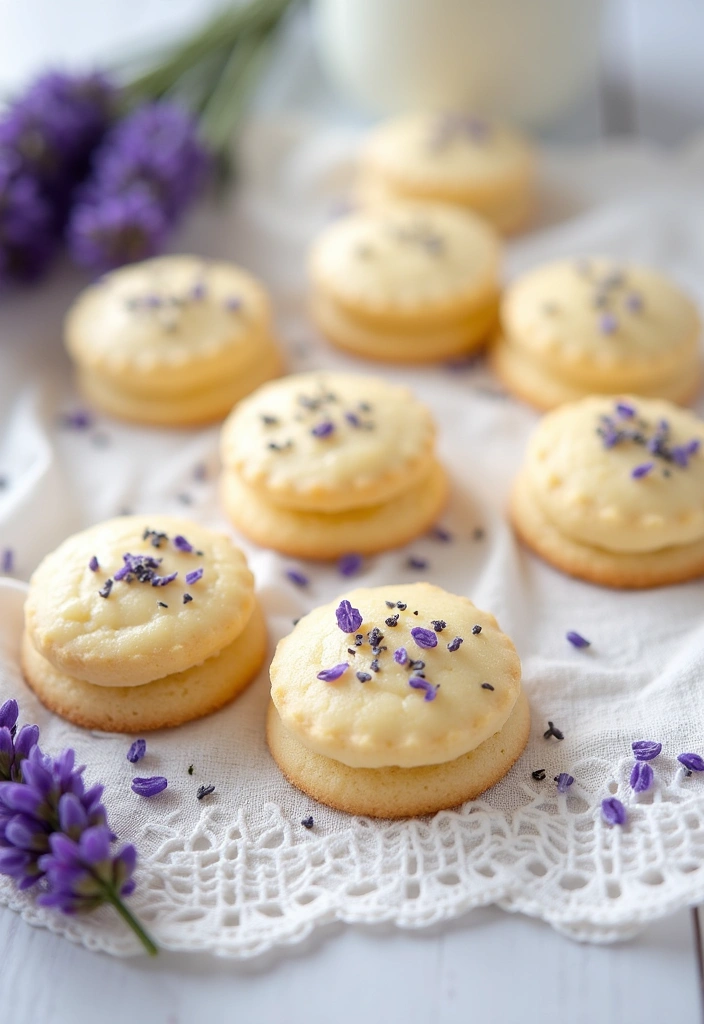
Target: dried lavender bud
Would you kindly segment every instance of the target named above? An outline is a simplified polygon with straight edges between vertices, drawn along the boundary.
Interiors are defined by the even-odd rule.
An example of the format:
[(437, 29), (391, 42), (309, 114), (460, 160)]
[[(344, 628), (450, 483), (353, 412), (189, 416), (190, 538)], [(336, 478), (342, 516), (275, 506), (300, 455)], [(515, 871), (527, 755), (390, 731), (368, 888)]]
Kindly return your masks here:
[[(349, 600), (343, 599), (336, 610), (336, 618), (338, 627), (345, 633), (350, 634), (356, 632), (362, 624), (363, 618), (359, 610), (353, 607)], [(361, 642), (361, 636), (355, 638), (355, 642), (358, 647)]]
[(180, 552), (187, 553), (193, 552), (193, 545), (189, 543), (185, 537), (181, 535), (176, 535), (173, 539), (173, 544)]
[(301, 825), (305, 828), (309, 830), (314, 827), (314, 820), (312, 816), (309, 816), (301, 820)]
[(436, 647), (438, 642), (436, 633), (424, 627), (414, 627), (411, 631), (411, 635), (418, 647), (430, 649)]
[(340, 574), (346, 577), (350, 577), (356, 575), (362, 567), (363, 563), (363, 559), (361, 555), (355, 553), (351, 553), (341, 557), (338, 562), (338, 570)]
[(543, 781), (546, 776), (546, 769), (536, 769), (531, 774), (533, 779), (537, 781)]
[(334, 681), (341, 677), (346, 672), (349, 667), (349, 663), (341, 663), (331, 668), (322, 670), (317, 674), (317, 678), (323, 681), (330, 682)]
[(460, 647), (463, 642), (463, 638), (459, 637), (455, 637), (447, 646), (447, 650), (453, 653), (457, 651)]
[(356, 677), (361, 683), (365, 683), (371, 680), (372, 676), (368, 673), (361, 671), (356, 672)]
[(677, 756), (677, 760), (689, 771), (701, 772), (704, 771), (704, 759), (699, 755), (695, 753), (683, 753)]
[(89, 568), (92, 572), (96, 572), (100, 569), (99, 563), (97, 558), (94, 554), (89, 561)]
[(662, 744), (655, 741), (641, 740), (632, 743), (632, 749), (634, 756), (637, 761), (650, 761), (657, 757), (661, 752), (662, 748)]
[(143, 758), (146, 752), (146, 741), (143, 739), (137, 739), (131, 745), (126, 756), (128, 761), (132, 763), (136, 763)]
[(425, 694), (425, 701), (433, 701), (437, 695), (439, 685), (434, 685), (421, 676), (411, 676), (408, 681), (409, 686), (415, 689), (423, 690)]
[(431, 625), (433, 626), (433, 630), (437, 633), (440, 633), (446, 628), (447, 624), (444, 620), (437, 619), (435, 620), (431, 620)]
[(408, 661), (408, 656), (407, 652), (405, 648), (401, 647), (394, 651), (393, 658), (396, 663), (400, 665), (405, 665)]
[[(185, 581), (187, 585), (191, 585), (199, 581), (203, 576), (204, 570), (201, 566), (185, 575)], [(177, 574), (173, 574), (174, 577)]]
[(543, 737), (544, 739), (548, 739), (552, 737), (556, 738), (558, 740), (564, 740), (564, 735), (561, 730), (555, 727), (552, 721), (548, 721), (548, 729), (544, 732)]
[(561, 773), (553, 779), (557, 784), (557, 792), (561, 794), (566, 793), (569, 788), (574, 782), (574, 777), (566, 773)]
[(646, 761), (636, 761), (633, 767), (630, 777), (630, 786), (637, 793), (648, 791), (653, 783), (654, 775), (651, 765)]
[(155, 777), (143, 778), (136, 777), (132, 781), (131, 787), (132, 791), (141, 796), (150, 798), (163, 792), (168, 787), (167, 778), (156, 776)]
[(590, 646), (591, 642), (578, 633), (570, 630), (566, 635), (566, 639), (576, 648), (585, 648)]
[(473, 635), (477, 635), (481, 633), (482, 629), (481, 625), (477, 624), (475, 624), (472, 628), (472, 633)]
[(212, 794), (215, 790), (215, 786), (211, 784), (212, 785), (201, 785), (198, 789), (196, 793), (196, 797), (199, 801), (208, 796)]
[(602, 815), (605, 821), (611, 825), (624, 825), (627, 817), (626, 810), (623, 804), (616, 797), (611, 797), (603, 800), (601, 805)]

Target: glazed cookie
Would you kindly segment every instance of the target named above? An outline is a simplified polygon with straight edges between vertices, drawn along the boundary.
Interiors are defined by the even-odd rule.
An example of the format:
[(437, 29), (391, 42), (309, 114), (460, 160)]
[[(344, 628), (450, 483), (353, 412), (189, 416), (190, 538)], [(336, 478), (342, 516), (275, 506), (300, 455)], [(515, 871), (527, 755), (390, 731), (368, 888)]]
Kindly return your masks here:
[(491, 615), (476, 608), (467, 598), (455, 596), (425, 582), (356, 590), (306, 615), (279, 644), (271, 667), (271, 704), (266, 731), (272, 756), (292, 783), (322, 802), (351, 813), (393, 818), (428, 813), (471, 799), (504, 776), (526, 746), (530, 715), (521, 688), (521, 668), (514, 646)]
[(540, 409), (548, 409), (591, 393), (618, 394), (623, 391), (680, 402), (691, 400), (700, 386), (701, 371), (698, 344), (700, 325), (695, 305), (672, 283), (654, 270), (638, 266), (620, 266), (602, 257), (588, 260), (568, 260), (542, 266), (521, 276), (504, 294), (501, 312), (502, 332), (491, 354), (494, 367), (509, 389)]
[(238, 400), (281, 371), (281, 358), (273, 338), (269, 303), (265, 291), (251, 275), (233, 264), (210, 262), (194, 256), (164, 256), (122, 268), (106, 276), (81, 294), (67, 315), (65, 333), (67, 348), (77, 367), (80, 387), (91, 403), (117, 417), (153, 424), (182, 425), (201, 423), (223, 418)]
[(235, 409), (223, 427), (221, 443), (223, 465), (222, 494), (227, 512), (238, 529), (258, 543), (297, 557), (330, 559), (351, 551), (369, 553), (401, 545), (430, 528), (446, 501), (447, 485), (445, 474), (435, 458), (435, 427), (429, 411), (407, 390), (381, 380), (341, 373), (311, 373), (287, 377), (264, 386)]
[(532, 149), (521, 136), (507, 127), (468, 113), (455, 112), (437, 113), (428, 112), (402, 116), (381, 124), (371, 133), (361, 153), (358, 195), (363, 204), (375, 206), (390, 200), (419, 200), (449, 203), (473, 210), (491, 222), (502, 233), (512, 233), (525, 227), (530, 219), (534, 208), (535, 162)]
[(659, 399), (590, 397), (557, 409), (543, 418), (530, 441), (524, 466), (513, 490), (511, 513), (516, 532), (539, 554), (566, 573), (611, 587), (643, 588), (679, 582), (704, 574), (704, 423), (692, 413)]
[(353, 214), (330, 225), (319, 237), (311, 250), (312, 314), (323, 334), (335, 345), (367, 358), (411, 362), (442, 359), (470, 351), (483, 343), (496, 326), (498, 306), (500, 243), (492, 229), (471, 213), (433, 204), (395, 203), (378, 210)]
[(254, 594), (253, 579), (243, 555), (226, 536), (184, 520), (167, 517), (125, 516), (99, 524), (69, 538), (40, 564), (32, 577), (25, 609), (23, 667), (27, 681), (46, 706), (77, 724), (90, 728), (124, 731), (161, 728), (205, 715), (235, 697), (255, 676), (265, 655), (266, 631)]

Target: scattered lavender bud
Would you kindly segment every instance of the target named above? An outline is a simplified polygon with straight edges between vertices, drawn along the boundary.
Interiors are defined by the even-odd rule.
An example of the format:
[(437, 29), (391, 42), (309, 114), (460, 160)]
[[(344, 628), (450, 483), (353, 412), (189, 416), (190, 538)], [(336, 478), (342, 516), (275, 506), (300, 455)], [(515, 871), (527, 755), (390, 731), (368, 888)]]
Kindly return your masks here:
[(428, 563), (426, 559), (413, 555), (408, 557), (406, 564), (408, 568), (418, 570), (428, 569)]
[(630, 784), (635, 793), (646, 792), (652, 785), (654, 776), (653, 769), (647, 761), (636, 761), (633, 767), (630, 777)]
[(450, 543), (453, 539), (453, 535), (446, 529), (440, 525), (436, 525), (431, 529), (430, 534), (431, 537), (443, 543)]
[(611, 825), (624, 825), (627, 817), (626, 810), (621, 801), (614, 797), (610, 797), (603, 800), (601, 805), (602, 815), (605, 821)]
[(472, 628), (472, 633), (473, 635), (477, 635), (481, 633), (482, 629), (481, 625), (477, 624), (475, 624)]
[(408, 683), (412, 688), (424, 691), (425, 695), (425, 701), (433, 701), (437, 695), (439, 685), (434, 685), (421, 676), (411, 676), (408, 681)]
[[(186, 584), (191, 585), (199, 581), (203, 576), (204, 570), (201, 566), (185, 575), (185, 580)], [(175, 572), (173, 576), (177, 575)]]
[(581, 649), (591, 646), (591, 642), (578, 633), (570, 630), (566, 635), (566, 639), (575, 647)]
[(196, 793), (196, 797), (199, 801), (208, 796), (212, 794), (215, 790), (215, 786), (211, 784), (212, 785), (201, 785), (198, 789)]
[(655, 741), (641, 740), (632, 743), (632, 749), (634, 756), (637, 761), (650, 761), (657, 757), (661, 752), (662, 748), (662, 744)]
[[(175, 571), (173, 573), (163, 576), (154, 575), (151, 580), (151, 585), (154, 587), (160, 587), (167, 586), (177, 578), (179, 572)], [(194, 582), (202, 576), (204, 570), (200, 569), (192, 573), (187, 574), (186, 579), (188, 583)], [(189, 579), (189, 575), (192, 578), (195, 574), (196, 579)]]
[(97, 572), (100, 568), (98, 559), (94, 554), (89, 561), (89, 569), (93, 572)]
[(564, 740), (564, 733), (559, 729), (555, 727), (553, 722), (549, 720), (548, 723), (548, 729), (544, 733), (542, 738), (547, 739), (553, 737), (558, 740)]
[(190, 763), (187, 770), (189, 775), (192, 776), (194, 772), (194, 765)]
[(436, 633), (440, 633), (446, 628), (447, 624), (444, 620), (431, 620), (431, 624), (433, 629)]
[(334, 422), (327, 420), (319, 423), (311, 429), (311, 434), (318, 438), (326, 438), (332, 435), (335, 429)]
[(483, 682), (481, 685), (482, 688), (487, 690), (494, 691), (495, 687), (491, 684), (487, 682)]
[(640, 479), (648, 475), (653, 470), (654, 466), (654, 462), (647, 462), (634, 467), (630, 474), (633, 479)]
[(193, 545), (189, 543), (185, 537), (181, 535), (177, 535), (173, 537), (173, 544), (180, 552), (187, 553), (193, 552)]
[(561, 794), (566, 793), (569, 788), (574, 782), (574, 777), (566, 773), (560, 773), (554, 780), (557, 784), (557, 792)]
[(2, 555), (0, 559), (0, 571), (5, 574), (9, 574), (12, 573), (14, 566), (14, 551), (10, 548), (6, 548), (2, 551)]
[(393, 658), (396, 663), (400, 665), (405, 665), (408, 661), (408, 654), (405, 648), (401, 647), (394, 651)]
[(146, 797), (152, 797), (164, 791), (167, 787), (168, 783), (166, 777), (153, 776), (155, 777), (143, 778), (136, 777), (132, 780), (131, 789), (138, 795)]
[(336, 680), (342, 676), (346, 672), (349, 667), (349, 663), (340, 663), (328, 669), (324, 669), (317, 673), (317, 678), (326, 682), (331, 682)]
[(108, 578), (98, 592), (100, 596), (107, 599), (110, 595), (111, 591), (113, 587), (113, 580), (110, 578)]
[(610, 335), (614, 333), (618, 330), (618, 321), (612, 313), (606, 312), (601, 315), (599, 322), (599, 329), (602, 334), (606, 335)]
[(361, 671), (356, 672), (356, 677), (361, 683), (365, 683), (371, 680), (372, 676), (368, 673)]
[(455, 637), (447, 646), (447, 650), (453, 653), (457, 651), (460, 647), (463, 642), (463, 638), (459, 637)]
[(625, 305), (630, 312), (637, 313), (643, 310), (643, 297), (638, 293), (630, 293), (626, 298)]
[(183, 604), (187, 604), (193, 601), (193, 597), (188, 593), (184, 593), (183, 596), (182, 602)]
[(436, 647), (438, 642), (436, 633), (432, 630), (422, 627), (415, 627), (410, 631), (412, 637), (417, 645), (422, 648), (429, 649)]
[(635, 417), (637, 409), (629, 403), (623, 402), (618, 402), (615, 407), (618, 415), (622, 418), (629, 419)]
[(285, 574), (288, 580), (296, 586), (303, 588), (308, 587), (310, 580), (301, 572), (294, 569), (288, 569)]
[(144, 757), (146, 752), (146, 742), (142, 737), (133, 742), (128, 751), (126, 756), (128, 761), (132, 763), (136, 763)]
[(704, 759), (699, 755), (695, 753), (683, 753), (677, 756), (677, 760), (689, 771), (693, 771), (700, 772), (704, 771)]
[(356, 575), (360, 570), (363, 563), (363, 559), (361, 555), (354, 553), (349, 553), (341, 557), (338, 562), (338, 571), (342, 576), (349, 577)]
[(311, 814), (305, 818), (301, 820), (301, 825), (305, 828), (309, 830), (314, 827), (314, 820)]
[(342, 600), (335, 613), (338, 626), (343, 632), (348, 634), (355, 633), (362, 624), (363, 618), (358, 609), (354, 608), (348, 600)]
[(242, 307), (242, 302), (241, 298), (235, 296), (231, 296), (226, 299), (224, 304), (226, 309), (230, 312), (239, 312)]
[(541, 768), (534, 770), (531, 774), (533, 779), (537, 781), (543, 781), (546, 777), (546, 770)]

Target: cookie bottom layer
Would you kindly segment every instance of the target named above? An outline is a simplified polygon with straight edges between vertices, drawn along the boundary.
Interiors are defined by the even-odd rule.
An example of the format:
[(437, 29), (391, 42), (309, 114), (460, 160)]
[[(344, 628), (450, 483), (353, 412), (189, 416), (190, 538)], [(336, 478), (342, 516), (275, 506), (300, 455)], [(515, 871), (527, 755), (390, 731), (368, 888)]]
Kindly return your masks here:
[(322, 513), (287, 509), (269, 502), (256, 491), (244, 484), (235, 472), (225, 471), (221, 479), (221, 494), (226, 512), (239, 531), (257, 544), (294, 557), (323, 560), (336, 558), (349, 552), (370, 554), (402, 546), (425, 532), (435, 523), (447, 500), (448, 483), (445, 471), (437, 462), (432, 462), (427, 476), (415, 483), (411, 489), (383, 504), (335, 513)]
[(679, 583), (704, 575), (704, 540), (679, 547), (671, 547), (652, 552), (614, 553), (576, 541), (561, 533), (545, 515), (533, 496), (526, 476), (523, 472), (516, 480), (510, 501), (510, 517), (516, 532), (526, 545), (548, 562), (568, 575), (609, 587), (627, 589), (643, 589)]
[(103, 375), (91, 371), (79, 370), (78, 381), (80, 390), (91, 405), (117, 418), (151, 425), (186, 426), (218, 421), (224, 418), (236, 403), (267, 381), (282, 374), (282, 361), (279, 353), (273, 342), (260, 352), (256, 362), (235, 377), (220, 380), (217, 384), (187, 393), (166, 397), (161, 395), (149, 397), (130, 392)]
[(176, 726), (204, 716), (227, 704), (252, 682), (264, 662), (267, 646), (266, 621), (258, 602), (242, 633), (229, 645), (216, 655), (186, 670), (140, 686), (118, 687), (97, 686), (61, 673), (35, 649), (27, 633), (23, 636), (21, 658), (23, 673), (28, 684), (43, 704), (53, 712), (81, 727), (103, 731), (132, 733)]
[(503, 778), (522, 753), (527, 743), (530, 729), (530, 711), (525, 692), (521, 690), (514, 709), (501, 730), (468, 753), (451, 761), (435, 765), (410, 768), (354, 768), (309, 750), (285, 729), (274, 705), (270, 704), (267, 716), (267, 740), (272, 756), (289, 782), (320, 802), (348, 813), (381, 818), (400, 818), (434, 813), (475, 798)]
[(474, 351), (486, 342), (495, 329), (498, 321), (498, 298), (491, 293), (475, 312), (448, 325), (439, 324), (427, 331), (404, 331), (400, 328), (374, 329), (367, 323), (356, 319), (326, 295), (319, 291), (314, 295), (311, 307), (312, 317), (322, 334), (335, 346), (363, 357), (380, 361), (407, 362), (411, 363), (441, 360)]
[(548, 411), (562, 404), (580, 399), (591, 394), (632, 394), (647, 397), (659, 397), (681, 404), (687, 404), (694, 400), (701, 387), (701, 366), (698, 355), (683, 368), (678, 368), (676, 374), (661, 378), (654, 383), (646, 385), (633, 383), (621, 387), (611, 386), (606, 381), (598, 387), (588, 386), (581, 388), (562, 380), (510, 345), (502, 338), (498, 338), (490, 350), (489, 356), (492, 367), (507, 388), (516, 396), (542, 411)]

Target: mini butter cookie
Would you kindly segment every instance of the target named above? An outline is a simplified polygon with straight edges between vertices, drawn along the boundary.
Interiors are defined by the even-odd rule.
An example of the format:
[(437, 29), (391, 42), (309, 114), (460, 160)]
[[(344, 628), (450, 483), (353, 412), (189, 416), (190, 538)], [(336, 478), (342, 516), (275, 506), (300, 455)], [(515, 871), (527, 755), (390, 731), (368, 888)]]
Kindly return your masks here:
[(690, 400), (700, 387), (701, 370), (698, 346), (700, 323), (695, 305), (678, 287), (656, 271), (641, 266), (621, 265), (604, 258), (566, 260), (538, 267), (519, 278), (504, 294), (501, 310), (501, 333), (492, 351), (493, 366), (511, 391), (540, 409), (549, 409), (592, 393), (615, 394), (625, 391), (649, 397), (660, 397), (680, 403)]
[(305, 373), (270, 382), (238, 405), (224, 425), (221, 437), (223, 503), (236, 528), (257, 543), (297, 557), (329, 559), (351, 551), (370, 553), (402, 545), (427, 530), (439, 515), (447, 496), (446, 475), (435, 458), (435, 427), (430, 412), (408, 390), (379, 379), (340, 373)]
[(435, 204), (395, 203), (379, 209), (351, 214), (326, 227), (313, 245), (309, 263), (312, 288), (311, 313), (322, 333), (335, 345), (368, 358), (405, 362), (437, 360), (471, 351), (481, 345), (495, 329), (498, 313), (500, 242), (493, 229), (472, 213)]
[(425, 112), (405, 115), (380, 124), (369, 136), (361, 152), (358, 195), (362, 203), (374, 206), (392, 199), (444, 202), (473, 210), (492, 223), (502, 233), (511, 234), (526, 227), (533, 213), (535, 185), (535, 160), (532, 148), (518, 133), (505, 126), (468, 113), (456, 112), (435, 113)]
[(281, 371), (281, 358), (273, 337), (269, 302), (263, 287), (250, 274), (233, 264), (207, 261), (199, 257), (179, 255), (155, 258), (114, 271), (84, 291), (70, 309), (65, 322), (65, 342), (78, 371), (79, 386), (91, 404), (117, 417), (155, 425), (190, 425), (222, 419), (238, 400)]
[(630, 396), (614, 398), (600, 396), (565, 405), (545, 416), (535, 430), (512, 494), (511, 515), (517, 533), (537, 553), (568, 574), (612, 587), (643, 588), (679, 582), (704, 575), (704, 422), (692, 413), (663, 400)]
[(241, 551), (225, 536), (186, 520), (163, 516), (126, 516), (110, 520), (70, 537), (41, 563), (31, 578), (26, 606), (22, 661), (27, 681), (45, 705), (74, 723), (90, 728), (124, 732), (176, 725), (211, 712), (233, 698), (253, 680), (266, 654), (266, 628), (254, 594), (254, 581)]
[(279, 642), (271, 667), (271, 699), (266, 731), (271, 753), (290, 782), (319, 801), (351, 813), (391, 818), (430, 813), (472, 799), (504, 776), (523, 751), (528, 737), (530, 715), (521, 686), (521, 667), (514, 646), (491, 615), (476, 608), (471, 601), (426, 583), (357, 589), (303, 617), (290, 634)]

